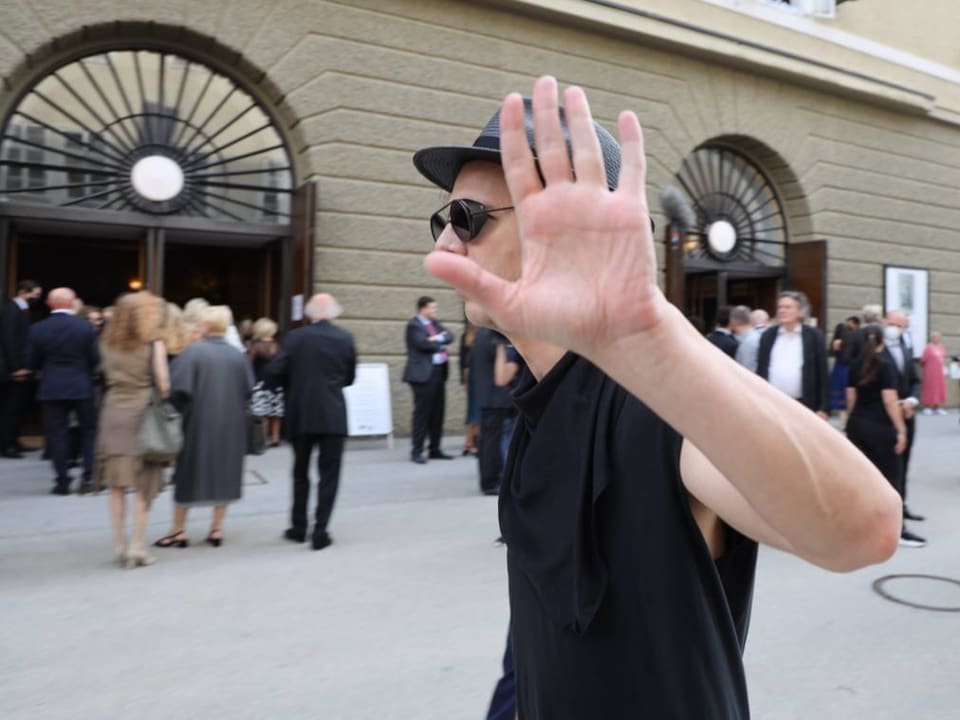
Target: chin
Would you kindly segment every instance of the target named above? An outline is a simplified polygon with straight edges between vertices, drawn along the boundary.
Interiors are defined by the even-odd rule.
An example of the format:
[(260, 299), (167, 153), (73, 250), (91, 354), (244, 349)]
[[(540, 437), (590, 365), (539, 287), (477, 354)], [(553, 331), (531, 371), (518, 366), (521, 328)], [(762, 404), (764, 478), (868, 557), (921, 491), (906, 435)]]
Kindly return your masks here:
[(480, 305), (473, 301), (467, 299), (464, 306), (465, 315), (470, 322), (476, 326), (497, 329), (495, 324), (486, 312)]

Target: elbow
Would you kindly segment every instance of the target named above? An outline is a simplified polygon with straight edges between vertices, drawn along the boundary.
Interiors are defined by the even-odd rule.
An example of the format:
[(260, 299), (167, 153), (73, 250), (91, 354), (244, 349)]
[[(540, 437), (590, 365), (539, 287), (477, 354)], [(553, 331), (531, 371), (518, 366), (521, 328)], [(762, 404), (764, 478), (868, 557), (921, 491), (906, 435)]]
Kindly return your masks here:
[(892, 487), (886, 486), (882, 492), (882, 497), (876, 498), (873, 509), (860, 513), (859, 521), (852, 528), (846, 544), (846, 552), (836, 553), (824, 567), (837, 572), (851, 572), (872, 565), (884, 563), (891, 558), (898, 548), (903, 520), (902, 500)]

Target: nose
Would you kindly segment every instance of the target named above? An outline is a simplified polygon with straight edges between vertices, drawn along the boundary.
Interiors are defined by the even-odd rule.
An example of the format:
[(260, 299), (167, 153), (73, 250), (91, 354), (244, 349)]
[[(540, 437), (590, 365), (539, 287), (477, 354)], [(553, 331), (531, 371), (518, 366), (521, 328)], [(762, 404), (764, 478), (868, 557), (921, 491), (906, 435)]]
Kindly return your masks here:
[(466, 255), (466, 247), (454, 231), (450, 223), (447, 223), (440, 235), (436, 240), (434, 249), (439, 251), (450, 252), (462, 255)]

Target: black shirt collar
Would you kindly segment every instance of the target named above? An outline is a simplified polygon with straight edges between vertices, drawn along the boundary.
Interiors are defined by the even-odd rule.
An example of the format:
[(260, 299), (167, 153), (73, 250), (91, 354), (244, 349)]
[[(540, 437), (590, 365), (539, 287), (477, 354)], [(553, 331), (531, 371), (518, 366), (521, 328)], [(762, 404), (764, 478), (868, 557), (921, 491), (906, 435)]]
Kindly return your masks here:
[(518, 408), (530, 421), (535, 422), (540, 419), (555, 391), (570, 369), (580, 357), (572, 352), (566, 352), (542, 379), (538, 382), (529, 367), (525, 367), (514, 391), (514, 401)]

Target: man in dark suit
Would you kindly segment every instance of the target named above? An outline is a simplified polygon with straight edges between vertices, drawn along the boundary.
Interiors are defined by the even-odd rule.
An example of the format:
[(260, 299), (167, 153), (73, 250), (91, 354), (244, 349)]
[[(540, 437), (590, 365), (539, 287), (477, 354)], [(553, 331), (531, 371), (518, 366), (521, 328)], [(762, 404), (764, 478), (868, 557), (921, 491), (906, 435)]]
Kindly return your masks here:
[(11, 458), (21, 458), (23, 450), (18, 441), (22, 416), (29, 400), (30, 378), (28, 346), (31, 306), (40, 300), (43, 289), (33, 280), (21, 280), (17, 286), (17, 294), (0, 307), (0, 456)]
[[(921, 387), (921, 378), (917, 371), (911, 346), (903, 342), (903, 333), (908, 327), (908, 318), (903, 312), (894, 310), (887, 312), (884, 321), (884, 353), (897, 372), (898, 393), (907, 431), (907, 445), (901, 456), (901, 473), (899, 490), (904, 501), (903, 512), (905, 520), (923, 521), (926, 517), (910, 512), (905, 502), (908, 469), (916, 428), (916, 410), (918, 406)], [(901, 533), (901, 545), (913, 547), (922, 547), (927, 543), (924, 538), (911, 532), (904, 527)]]
[(725, 305), (718, 308), (716, 314), (714, 329), (706, 335), (707, 339), (726, 353), (730, 358), (735, 358), (738, 346), (738, 343), (730, 328), (731, 314), (731, 306)]
[(79, 423), (82, 441), (83, 471), (80, 490), (85, 493), (91, 489), (94, 460), (94, 444), (96, 425), (93, 403), (93, 387), (92, 378), (100, 363), (95, 330), (90, 323), (74, 315), (76, 296), (70, 288), (56, 288), (49, 293), (47, 302), (52, 312), (48, 318), (32, 326), (30, 330), (30, 368), (41, 374), (37, 396), (43, 407), (44, 427), (48, 449), (56, 474), (53, 494), (69, 495), (71, 479), (67, 473), (68, 447), (68, 419), (71, 412), (75, 413)]
[(411, 458), (414, 463), (422, 464), (426, 462), (423, 453), (424, 440), (429, 433), (429, 459), (453, 459), (440, 450), (445, 408), (445, 384), (448, 374), (449, 357), (445, 347), (454, 341), (455, 336), (437, 320), (437, 303), (433, 298), (424, 296), (418, 299), (417, 314), (407, 322), (406, 333), (407, 360), (403, 375), (403, 381), (409, 384), (413, 393), (412, 441)]
[(353, 335), (330, 322), (342, 312), (333, 296), (325, 293), (313, 296), (303, 310), (310, 324), (290, 332), (284, 340), (280, 351), (266, 366), (266, 375), (284, 384), (286, 433), (292, 444), (294, 455), (291, 525), (285, 532), (285, 538), (295, 542), (304, 542), (306, 538), (310, 456), (315, 445), (319, 447), (317, 503), (312, 541), (313, 550), (320, 550), (333, 543), (327, 528), (337, 493), (347, 426), (346, 407), (342, 389), (354, 383), (356, 368), (356, 353)]
[(777, 309), (777, 324), (767, 329), (761, 336), (757, 362), (757, 374), (825, 419), (829, 416), (829, 382), (825, 344), (822, 333), (816, 328), (802, 324), (809, 306), (805, 294), (794, 291), (786, 291), (779, 294)]

